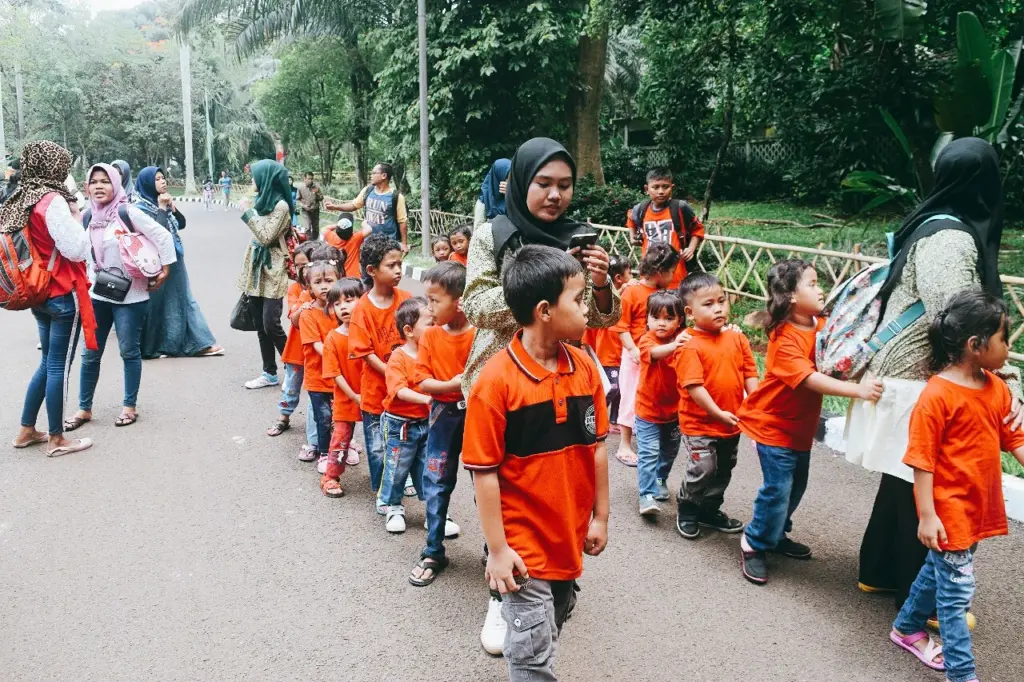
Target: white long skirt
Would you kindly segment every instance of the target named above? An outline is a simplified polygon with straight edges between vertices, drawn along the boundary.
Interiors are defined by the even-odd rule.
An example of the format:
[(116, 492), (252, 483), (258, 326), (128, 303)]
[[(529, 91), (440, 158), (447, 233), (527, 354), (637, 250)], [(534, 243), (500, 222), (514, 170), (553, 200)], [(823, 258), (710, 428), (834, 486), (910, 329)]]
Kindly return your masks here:
[(845, 436), (847, 441), (846, 459), (869, 470), (888, 474), (913, 483), (913, 473), (911, 468), (901, 462), (908, 446), (909, 422), (914, 407), (927, 382), (888, 378), (882, 378), (884, 390), (880, 400), (875, 404), (853, 399), (848, 413)]

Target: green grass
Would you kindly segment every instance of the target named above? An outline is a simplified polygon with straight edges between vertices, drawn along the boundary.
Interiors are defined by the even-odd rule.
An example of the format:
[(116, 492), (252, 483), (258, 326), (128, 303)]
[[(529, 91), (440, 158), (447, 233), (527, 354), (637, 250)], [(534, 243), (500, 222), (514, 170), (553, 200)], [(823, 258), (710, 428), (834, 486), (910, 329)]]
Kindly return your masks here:
[(1008, 453), (1002, 453), (1002, 467), (1004, 472), (1024, 479), (1024, 468), (1013, 456)]

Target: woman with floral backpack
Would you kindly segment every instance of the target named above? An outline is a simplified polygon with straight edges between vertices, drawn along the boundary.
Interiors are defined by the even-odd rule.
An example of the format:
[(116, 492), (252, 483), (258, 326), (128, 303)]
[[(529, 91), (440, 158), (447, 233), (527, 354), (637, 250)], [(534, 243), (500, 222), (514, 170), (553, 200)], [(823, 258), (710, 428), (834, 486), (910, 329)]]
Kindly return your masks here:
[[(49, 283), (45, 301), (31, 309), (39, 331), (41, 361), (28, 385), (19, 432), (12, 445), (19, 449), (46, 442), (48, 456), (56, 456), (85, 450), (93, 444), (89, 439), (70, 440), (64, 437), (63, 416), (67, 390), (67, 378), (79, 333), (84, 327), (87, 347), (96, 348), (95, 321), (88, 293), (88, 279), (85, 264), (89, 247), (87, 236), (82, 230), (75, 197), (65, 185), (73, 159), (67, 150), (51, 141), (28, 142), (21, 154), (21, 182), (0, 209), (0, 236), (6, 237), (22, 231), (37, 253), (40, 263), (49, 265)], [(46, 434), (35, 429), (38, 413), (45, 400), (49, 427)]]
[(136, 406), (142, 371), (141, 334), (151, 291), (158, 289), (168, 277), (170, 265), (177, 261), (172, 235), (139, 209), (130, 205), (118, 171), (110, 164), (96, 164), (86, 174), (90, 207), (85, 230), (90, 242), (87, 254), (92, 284), (90, 293), (96, 314), (98, 350), (84, 350), (80, 382), (79, 410), (65, 425), (65, 431), (72, 431), (91, 421), (94, 392), (98, 382), (103, 351), (111, 329), (115, 328), (121, 357), (123, 362), (124, 396), (122, 409), (114, 424), (119, 427), (133, 425), (138, 419)]

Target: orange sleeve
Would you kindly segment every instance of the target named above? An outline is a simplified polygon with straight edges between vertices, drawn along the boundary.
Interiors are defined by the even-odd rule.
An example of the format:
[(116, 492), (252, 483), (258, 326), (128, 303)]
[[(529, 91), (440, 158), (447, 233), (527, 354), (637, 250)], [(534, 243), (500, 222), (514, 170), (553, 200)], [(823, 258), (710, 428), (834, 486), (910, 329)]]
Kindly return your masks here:
[(640, 339), (637, 344), (640, 355), (640, 363), (649, 365), (653, 363), (654, 361), (651, 355), (652, 350), (659, 345), (656, 338), (645, 333)]
[(633, 299), (635, 297), (629, 295), (631, 287), (622, 292), (620, 303), (621, 313), (619, 320), (610, 328), (614, 333), (619, 334), (631, 331), (631, 322), (634, 310)]
[(356, 305), (350, 321), (349, 334), (349, 357), (354, 359), (366, 357), (374, 352), (372, 339), (367, 331), (368, 317), (365, 312), (365, 306), (372, 305), (363, 297)]
[(631, 229), (635, 229), (638, 227), (635, 222), (633, 218), (633, 208), (629, 208), (626, 213), (626, 226)]
[(300, 339), (303, 345), (310, 344), (323, 341), (320, 330), (313, 315), (310, 313), (312, 309), (303, 312), (300, 316), (299, 323)]
[(751, 378), (759, 379), (760, 377), (756, 361), (751, 348), (748, 337), (740, 333), (740, 340), (742, 356), (742, 362), (741, 371), (744, 379)]
[(688, 238), (697, 237), (703, 239), (705, 236), (705, 227), (698, 217), (695, 214), (692, 221), (692, 230), (689, 231)]
[(584, 363), (590, 376), (590, 381), (593, 388), (593, 398), (595, 410), (595, 431), (598, 441), (604, 441), (607, 437), (609, 429), (609, 418), (607, 400), (602, 381), (597, 369), (593, 363)]
[(926, 388), (912, 412), (909, 425), (909, 434), (907, 450), (903, 458), (904, 464), (916, 469), (933, 472), (941, 444), (947, 417), (943, 408), (941, 398), (936, 391), (930, 391)]
[(412, 374), (411, 381), (412, 386), (417, 390), (424, 380), (434, 378), (431, 368), (432, 346), (432, 340), (435, 334), (425, 334), (421, 340)]
[(296, 308), (301, 304), (300, 297), (302, 290), (301, 285), (297, 282), (293, 282), (289, 287), (287, 294), (287, 301), (289, 314), (293, 313)]
[(790, 388), (795, 389), (801, 385), (809, 376), (816, 372), (815, 366), (791, 336), (786, 334), (784, 330), (775, 353), (774, 361), (772, 367), (772, 374)]
[(329, 333), (324, 341), (324, 346), (321, 376), (325, 379), (333, 379), (342, 374), (341, 367), (341, 359), (339, 358), (338, 345), (336, 338), (340, 334), (334, 333)]
[(696, 348), (686, 345), (681, 350), (676, 363), (677, 377), (677, 385), (681, 396), (687, 387), (703, 385), (705, 380), (704, 369), (698, 352)]
[(466, 469), (486, 471), (493, 470), (500, 466), (505, 456), (505, 441), (504, 437), (506, 426), (505, 392), (507, 388), (499, 373), (488, 372), (484, 372), (475, 383), (467, 402), (467, 412), (465, 424), (464, 445), (462, 456), (463, 464)]
[(410, 360), (403, 350), (397, 348), (392, 354), (387, 364), (386, 369), (385, 376), (387, 395), (394, 398), (400, 390), (404, 388), (410, 388), (407, 361)]

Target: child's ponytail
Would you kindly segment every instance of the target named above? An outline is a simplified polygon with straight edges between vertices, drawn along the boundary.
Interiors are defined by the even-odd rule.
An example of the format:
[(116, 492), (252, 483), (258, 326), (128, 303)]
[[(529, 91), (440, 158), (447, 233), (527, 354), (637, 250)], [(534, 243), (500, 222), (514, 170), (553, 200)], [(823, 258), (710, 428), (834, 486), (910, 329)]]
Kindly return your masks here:
[(974, 339), (971, 350), (979, 350), (1002, 328), (1008, 339), (1008, 308), (1003, 300), (981, 291), (965, 291), (953, 295), (947, 302), (945, 308), (936, 315), (928, 329), (928, 338), (931, 348), (930, 369), (936, 373), (962, 360), (968, 342)]
[(803, 274), (806, 270), (812, 268), (811, 264), (801, 259), (786, 259), (775, 263), (768, 272), (767, 281), (768, 296), (767, 311), (770, 318), (766, 326), (766, 332), (769, 334), (787, 320), (792, 306), (792, 298)]

